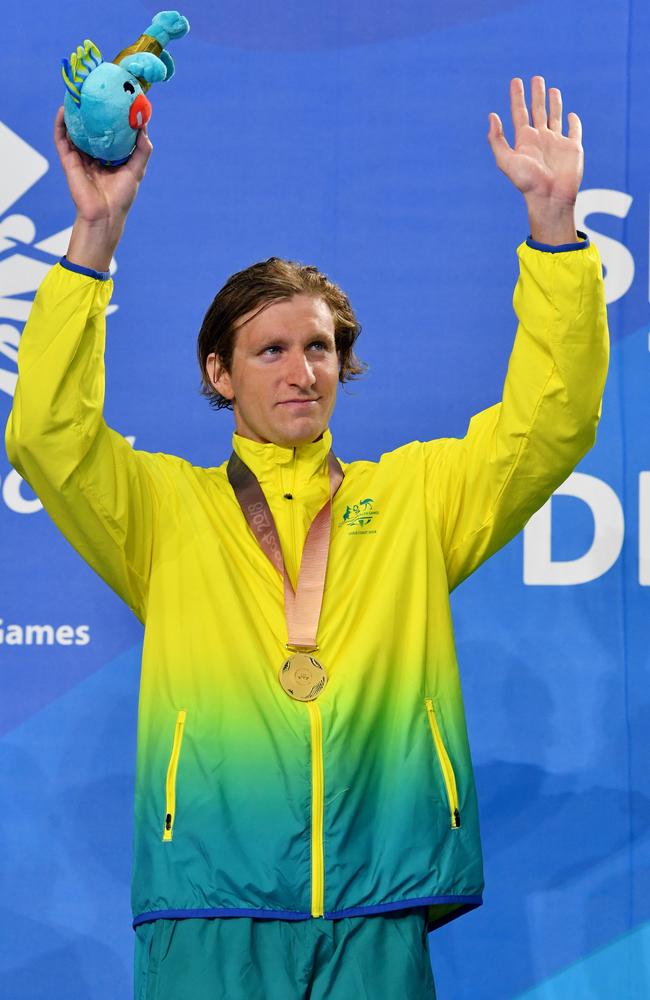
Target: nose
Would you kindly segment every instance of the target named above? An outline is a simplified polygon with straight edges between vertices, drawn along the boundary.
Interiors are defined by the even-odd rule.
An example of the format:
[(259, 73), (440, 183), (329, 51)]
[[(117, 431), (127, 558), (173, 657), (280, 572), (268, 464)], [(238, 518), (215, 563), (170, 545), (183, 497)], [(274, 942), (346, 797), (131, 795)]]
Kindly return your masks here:
[(152, 107), (149, 101), (143, 94), (139, 94), (132, 103), (129, 113), (129, 123), (132, 129), (137, 130), (142, 128), (147, 124), (151, 117)]
[(287, 380), (289, 384), (303, 390), (311, 389), (316, 381), (314, 371), (303, 351), (301, 350), (290, 356), (289, 365), (287, 372)]

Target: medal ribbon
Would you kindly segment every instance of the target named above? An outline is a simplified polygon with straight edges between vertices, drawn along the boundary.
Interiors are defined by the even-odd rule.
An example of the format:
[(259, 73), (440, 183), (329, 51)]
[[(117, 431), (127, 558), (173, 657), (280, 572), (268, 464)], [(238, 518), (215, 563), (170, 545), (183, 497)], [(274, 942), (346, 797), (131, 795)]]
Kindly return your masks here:
[(278, 533), (270, 508), (259, 482), (245, 463), (233, 452), (227, 465), (227, 475), (245, 518), (260, 547), (283, 578), (285, 619), (287, 624), (287, 647), (295, 651), (317, 651), (317, 633), (322, 605), (331, 531), (332, 499), (343, 481), (344, 472), (331, 450), (328, 454), (330, 497), (311, 523), (304, 545), (295, 593), (285, 564)]

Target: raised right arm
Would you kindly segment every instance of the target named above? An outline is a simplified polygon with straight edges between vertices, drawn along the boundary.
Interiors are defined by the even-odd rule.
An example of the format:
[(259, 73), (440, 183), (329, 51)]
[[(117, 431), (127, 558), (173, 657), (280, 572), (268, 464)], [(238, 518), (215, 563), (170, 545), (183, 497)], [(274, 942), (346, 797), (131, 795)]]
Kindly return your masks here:
[(135, 452), (124, 438), (107, 427), (103, 419), (105, 314), (112, 289), (108, 268), (152, 149), (147, 136), (141, 132), (134, 157), (120, 169), (106, 170), (76, 151), (69, 143), (60, 111), (55, 126), (55, 141), (77, 211), (67, 257), (52, 269), (39, 289), (29, 319), (22, 334), (18, 360), (19, 378), (5, 437), (9, 460), (35, 491), (58, 526), (85, 559), (140, 617), (144, 619), (156, 507), (155, 456)]
[(76, 217), (66, 258), (72, 263), (100, 272), (106, 272), (124, 229), (127, 216), (146, 171), (147, 164), (153, 148), (144, 127), (139, 133), (135, 150), (128, 162), (117, 168), (104, 168), (97, 161), (78, 151), (68, 138), (63, 117), (63, 108), (60, 108), (55, 119), (54, 141), (76, 210)]

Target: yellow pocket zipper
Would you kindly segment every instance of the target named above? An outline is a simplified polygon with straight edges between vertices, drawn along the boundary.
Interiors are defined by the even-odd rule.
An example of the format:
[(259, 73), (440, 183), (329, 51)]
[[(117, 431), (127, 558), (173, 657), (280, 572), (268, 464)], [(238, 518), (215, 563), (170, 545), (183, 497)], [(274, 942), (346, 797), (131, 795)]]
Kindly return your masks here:
[(172, 841), (176, 807), (176, 782), (179, 759), (183, 737), (186, 714), (185, 710), (179, 710), (175, 727), (173, 743), (166, 776), (166, 811), (162, 841)]
[(446, 789), (452, 828), (458, 828), (461, 824), (457, 789), (454, 771), (440, 732), (432, 700), (431, 698), (425, 698), (425, 704), (431, 730)]

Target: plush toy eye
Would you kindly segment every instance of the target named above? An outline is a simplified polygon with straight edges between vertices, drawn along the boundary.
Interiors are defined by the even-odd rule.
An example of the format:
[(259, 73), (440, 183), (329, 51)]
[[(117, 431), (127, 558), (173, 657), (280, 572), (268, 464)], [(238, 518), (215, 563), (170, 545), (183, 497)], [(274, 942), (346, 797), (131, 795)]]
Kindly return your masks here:
[(131, 94), (135, 93), (135, 89), (133, 85), (128, 81), (124, 82), (123, 87), (124, 91)]

